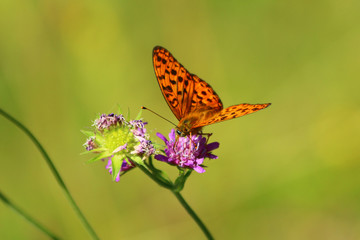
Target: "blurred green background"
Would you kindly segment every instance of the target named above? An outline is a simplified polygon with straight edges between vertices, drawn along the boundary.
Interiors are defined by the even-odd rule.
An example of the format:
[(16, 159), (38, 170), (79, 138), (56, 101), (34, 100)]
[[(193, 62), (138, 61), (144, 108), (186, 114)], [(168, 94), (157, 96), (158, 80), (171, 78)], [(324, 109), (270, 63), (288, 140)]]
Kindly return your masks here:
[[(134, 117), (142, 104), (175, 122), (174, 117), (161, 95), (153, 70), (151, 55), (154, 45), (165, 46), (191, 72), (196, 74), (212, 85), (226, 106), (241, 103), (272, 103), (271, 107), (252, 115), (207, 127), (205, 131), (215, 133), (210, 140), (221, 142), (220, 149), (214, 152), (219, 158), (208, 163), (207, 173), (201, 174), (193, 173), (182, 193), (217, 239), (360, 239), (360, 67), (360, 2), (355, 0), (301, 1), (270, 1), (264, 0), (242, 1), (127, 1), (1, 0), (0, 5), (0, 106), (28, 126), (44, 145), (84, 213), (102, 239), (204, 239), (202, 233), (170, 192), (159, 187), (140, 171), (133, 171), (114, 184), (103, 163), (86, 164), (87, 156), (80, 156), (86, 138), (80, 133), (80, 129), (87, 129), (97, 114), (115, 112), (119, 103), (125, 110), (129, 106)], [(23, 133), (4, 118), (0, 116), (0, 188), (8, 197), (64, 239), (86, 239), (90, 237), (74, 213), (37, 149)], [(0, 202), (0, 239), (47, 239), (46, 236)], [(168, 133), (172, 126), (149, 112), (142, 113), (153, 136), (157, 132)], [(157, 164), (175, 176), (177, 171), (163, 164)]]

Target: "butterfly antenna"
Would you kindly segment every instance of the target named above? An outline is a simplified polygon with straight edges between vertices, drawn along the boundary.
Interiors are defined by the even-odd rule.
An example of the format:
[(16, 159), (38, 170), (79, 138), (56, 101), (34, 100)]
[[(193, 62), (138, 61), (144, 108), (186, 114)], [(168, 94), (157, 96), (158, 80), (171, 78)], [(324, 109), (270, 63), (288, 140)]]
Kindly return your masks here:
[(147, 108), (143, 106), (141, 108), (145, 110), (147, 110), (151, 112), (161, 118), (165, 120), (170, 123), (176, 127), (178, 126), (169, 120), (163, 117), (150, 109)]

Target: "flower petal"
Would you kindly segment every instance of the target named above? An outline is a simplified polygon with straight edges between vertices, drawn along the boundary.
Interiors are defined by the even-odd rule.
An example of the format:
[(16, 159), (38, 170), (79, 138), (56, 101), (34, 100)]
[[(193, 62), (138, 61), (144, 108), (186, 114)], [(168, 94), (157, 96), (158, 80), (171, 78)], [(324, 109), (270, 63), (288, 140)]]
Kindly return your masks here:
[(173, 128), (169, 134), (169, 138), (170, 142), (171, 140), (175, 140), (176, 138), (175, 130)]
[(157, 154), (156, 156), (155, 154), (155, 159), (159, 160), (160, 161), (167, 162), (169, 158), (163, 155)]
[(197, 166), (193, 168), (196, 172), (200, 173), (204, 173), (205, 172), (205, 168), (204, 170), (201, 166)]
[(211, 159), (218, 159), (218, 156), (214, 155), (210, 153), (209, 153), (205, 156)]
[(204, 159), (205, 158), (198, 158), (200, 159), (196, 159), (196, 163), (197, 165), (201, 165), (203, 163)]
[(123, 145), (118, 147), (112, 152), (113, 154), (118, 152), (124, 149), (126, 149), (127, 145), (127, 143), (126, 143)]
[(156, 134), (159, 138), (165, 142), (166, 145), (168, 141), (165, 136), (164, 136), (160, 133), (156, 133)]
[(206, 147), (208, 152), (209, 152), (215, 149), (219, 148), (219, 142), (214, 142), (209, 144), (208, 143), (207, 147)]

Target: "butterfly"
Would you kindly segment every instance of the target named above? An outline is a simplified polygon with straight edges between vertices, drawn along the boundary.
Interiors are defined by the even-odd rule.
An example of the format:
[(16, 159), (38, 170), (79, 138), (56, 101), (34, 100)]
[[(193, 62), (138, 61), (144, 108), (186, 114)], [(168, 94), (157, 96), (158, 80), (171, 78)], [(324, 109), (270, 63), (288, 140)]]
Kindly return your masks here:
[(197, 134), (201, 132), (202, 127), (219, 122), (243, 116), (263, 109), (271, 105), (270, 103), (262, 104), (249, 104), (245, 103), (231, 106), (224, 109), (221, 101), (219, 97), (210, 85), (194, 74), (192, 74), (181, 64), (175, 59), (169, 51), (162, 47), (156, 46), (153, 50), (153, 63), (156, 77), (162, 93), (165, 99), (173, 113), (179, 121), (177, 128), (177, 133), (181, 136), (185, 136), (191, 134)]

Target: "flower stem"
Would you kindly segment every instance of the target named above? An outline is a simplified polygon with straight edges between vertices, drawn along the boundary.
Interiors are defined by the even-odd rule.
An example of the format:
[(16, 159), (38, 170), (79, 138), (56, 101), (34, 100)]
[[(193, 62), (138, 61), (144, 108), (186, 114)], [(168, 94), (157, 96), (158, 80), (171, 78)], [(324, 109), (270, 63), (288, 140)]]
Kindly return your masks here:
[(61, 239), (58, 237), (48, 229), (25, 212), (9, 200), (4, 194), (0, 192), (0, 199), (11, 208), (16, 212), (22, 216), (40, 230), (47, 235), (52, 239), (56, 240)]
[(168, 182), (165, 182), (159, 179), (153, 174), (143, 166), (134, 162), (136, 165), (138, 167), (149, 177), (154, 181), (160, 185), (161, 186), (165, 188), (170, 189), (172, 188), (172, 183)]
[(209, 240), (213, 240), (214, 239), (213, 237), (205, 225), (197, 215), (188, 204), (179, 192), (173, 191), (172, 191), (181, 204), (186, 210), (188, 213), (198, 225)]
[(91, 236), (92, 238), (97, 240), (99, 239), (95, 232), (88, 222), (78, 206), (74, 200), (65, 184), (56, 168), (49, 156), (43, 147), (40, 143), (30, 131), (30, 130), (14, 118), (7, 113), (1, 109), (0, 110), (0, 114), (2, 115), (18, 127), (25, 132), (25, 133), (31, 140), (36, 146), (43, 156), (49, 167), (55, 178), (64, 192), (74, 210)]
[(144, 173), (161, 186), (166, 188), (172, 191), (181, 204), (186, 210), (188, 213), (198, 225), (209, 240), (213, 240), (214, 238), (213, 237), (205, 225), (197, 215), (188, 204), (179, 192), (175, 190), (176, 188), (174, 184), (172, 183), (168, 183), (166, 184), (158, 179), (149, 171), (144, 167), (138, 164), (136, 164)]

